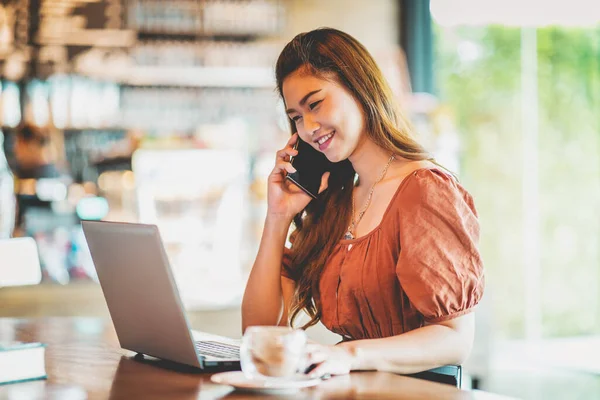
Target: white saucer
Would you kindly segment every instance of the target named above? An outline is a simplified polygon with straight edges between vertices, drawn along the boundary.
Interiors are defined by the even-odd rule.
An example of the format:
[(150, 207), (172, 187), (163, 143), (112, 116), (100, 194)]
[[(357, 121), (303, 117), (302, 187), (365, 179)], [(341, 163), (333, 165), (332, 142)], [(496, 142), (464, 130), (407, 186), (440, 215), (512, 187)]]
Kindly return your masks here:
[(241, 370), (229, 372), (218, 373), (211, 376), (211, 381), (218, 384), (230, 385), (237, 389), (246, 391), (269, 392), (271, 393), (276, 392), (292, 392), (304, 388), (315, 386), (322, 382), (320, 378), (310, 378), (302, 373), (290, 378), (285, 379), (281, 378), (248, 379)]

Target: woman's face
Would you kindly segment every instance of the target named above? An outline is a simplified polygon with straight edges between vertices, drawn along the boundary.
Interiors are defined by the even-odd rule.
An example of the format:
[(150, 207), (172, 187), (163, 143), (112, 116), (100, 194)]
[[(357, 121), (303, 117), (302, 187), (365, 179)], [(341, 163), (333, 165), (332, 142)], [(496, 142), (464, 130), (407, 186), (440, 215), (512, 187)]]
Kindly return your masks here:
[(319, 78), (302, 70), (298, 70), (284, 79), (282, 89), (288, 115), (295, 125), (301, 139), (310, 144), (316, 149), (324, 153), (331, 162), (337, 162), (348, 159), (363, 139), (364, 119), (361, 107), (348, 90), (334, 79), (328, 80)]

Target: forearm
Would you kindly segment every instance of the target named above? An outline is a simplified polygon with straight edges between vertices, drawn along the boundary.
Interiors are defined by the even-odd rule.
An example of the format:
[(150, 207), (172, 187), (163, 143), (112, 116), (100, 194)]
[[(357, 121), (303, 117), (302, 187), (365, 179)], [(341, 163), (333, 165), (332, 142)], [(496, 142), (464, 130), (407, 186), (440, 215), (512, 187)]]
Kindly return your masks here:
[(284, 218), (272, 217), (267, 217), (258, 253), (247, 283), (242, 304), (242, 326), (243, 332), (250, 325), (277, 325), (281, 317), (283, 306), (283, 301), (281, 283), (281, 267), (284, 247), (289, 227), (291, 222)]
[(428, 325), (403, 334), (387, 338), (360, 340), (339, 344), (348, 350), (353, 356), (352, 370), (375, 370), (405, 374), (415, 373), (445, 365), (454, 364), (461, 364), (469, 354), (472, 346), (473, 338), (473, 327), (472, 316), (467, 316), (468, 320), (460, 327), (453, 327), (441, 324)]

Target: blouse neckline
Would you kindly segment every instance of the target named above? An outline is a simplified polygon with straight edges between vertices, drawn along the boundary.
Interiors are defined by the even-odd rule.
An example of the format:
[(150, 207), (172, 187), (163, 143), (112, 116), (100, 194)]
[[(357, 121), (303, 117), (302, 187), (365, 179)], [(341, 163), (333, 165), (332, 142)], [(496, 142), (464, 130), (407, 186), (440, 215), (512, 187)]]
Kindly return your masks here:
[(391, 199), (388, 204), (379, 224), (370, 231), (362, 236), (352, 239), (341, 239), (337, 244), (343, 245), (350, 244), (354, 244), (364, 240), (371, 236), (376, 232), (380, 230), (383, 223), (392, 206), (395, 202), (396, 198), (402, 190), (406, 183), (412, 176), (416, 176), (419, 171), (428, 170), (441, 172), (438, 167), (424, 167), (416, 169), (403, 178)]

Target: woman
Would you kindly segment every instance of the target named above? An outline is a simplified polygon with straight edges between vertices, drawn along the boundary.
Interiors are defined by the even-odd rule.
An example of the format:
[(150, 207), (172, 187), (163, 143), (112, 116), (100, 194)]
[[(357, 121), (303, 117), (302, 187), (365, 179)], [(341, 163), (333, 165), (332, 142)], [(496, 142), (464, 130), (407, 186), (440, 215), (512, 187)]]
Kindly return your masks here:
[[(409, 123), (396, 107), (390, 89), (370, 54), (356, 39), (338, 30), (325, 28), (298, 35), (283, 49), (276, 66), (277, 86), (286, 106), (293, 134), (285, 148), (277, 152), (276, 166), (268, 178), (268, 211), (259, 251), (246, 288), (242, 308), (243, 329), (252, 325), (290, 325), (302, 310), (311, 317), (305, 328), (320, 322), (345, 339), (336, 346), (322, 346), (311, 354), (311, 360), (318, 365), (311, 375), (343, 374), (353, 370), (381, 370), (409, 374), (449, 364), (461, 364), (469, 354), (473, 342), (474, 320), (472, 312), (482, 295), (484, 284), (481, 258), (477, 248), (479, 226), (472, 198), (451, 175), (442, 170), (411, 135)], [(296, 153), (293, 147), (298, 137), (315, 147), (334, 163), (332, 170), (323, 175), (319, 198), (314, 200), (284, 178), (285, 174), (294, 170), (289, 161)], [(292, 221), (296, 226), (290, 238), (292, 249), (285, 249), (286, 237)]]

